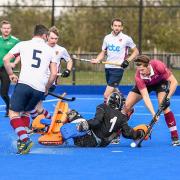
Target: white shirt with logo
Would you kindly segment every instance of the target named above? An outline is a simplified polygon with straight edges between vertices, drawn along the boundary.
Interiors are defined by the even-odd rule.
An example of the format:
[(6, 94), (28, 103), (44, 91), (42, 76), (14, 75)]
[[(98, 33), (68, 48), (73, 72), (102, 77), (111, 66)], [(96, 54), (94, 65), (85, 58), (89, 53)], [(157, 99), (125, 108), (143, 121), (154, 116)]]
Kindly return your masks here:
[(43, 39), (39, 38), (36, 37), (31, 40), (27, 41), (24, 41), (20, 42), (13, 47), (9, 52), (11, 54), (15, 55), (19, 54), (21, 58), (21, 69), (19, 77), (18, 83), (21, 83), (26, 84), (32, 87), (32, 88), (42, 92), (45, 92), (45, 87), (48, 81), (47, 73), (49, 69), (49, 66), (51, 62), (56, 62), (57, 64), (57, 61), (55, 57), (56, 56), (54, 51), (51, 47), (47, 45)]
[(69, 54), (67, 50), (63, 47), (56, 44), (54, 47), (51, 48), (55, 51), (57, 62), (57, 63), (58, 68), (62, 59), (63, 61), (63, 59), (67, 62), (71, 59)]
[[(111, 33), (105, 36), (102, 47), (102, 51), (103, 50), (107, 52), (107, 62), (113, 62), (121, 64), (124, 61), (128, 54), (128, 49), (130, 48), (132, 49), (136, 47), (136, 46), (131, 37), (121, 32), (117, 35), (114, 35)], [(119, 68), (121, 67), (117, 66), (107, 64), (106, 63), (105, 68)]]

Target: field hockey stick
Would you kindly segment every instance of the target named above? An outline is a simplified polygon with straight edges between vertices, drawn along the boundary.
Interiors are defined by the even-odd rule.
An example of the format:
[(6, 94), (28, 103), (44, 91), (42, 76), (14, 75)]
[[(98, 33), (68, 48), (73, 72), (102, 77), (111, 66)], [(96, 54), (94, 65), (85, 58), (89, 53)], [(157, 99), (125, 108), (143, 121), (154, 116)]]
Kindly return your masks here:
[(48, 92), (48, 94), (54, 97), (67, 101), (75, 101), (77, 99), (74, 97), (70, 98), (66, 98), (64, 97), (51, 92)]
[[(100, 63), (99, 61), (99, 64), (106, 64), (118, 66), (122, 66), (121, 65), (120, 63), (105, 61), (101, 61)], [(73, 57), (73, 59), (86, 62), (91, 62), (91, 60), (89, 59), (85, 59)], [(98, 63), (97, 63), (97, 64), (98, 64)]]
[(88, 59), (79, 58), (74, 55), (71, 57), (75, 60), (83, 61), (88, 62), (92, 62), (90, 61), (92, 60)]
[[(160, 105), (160, 106), (157, 111), (150, 123), (149, 123), (147, 131), (143, 136), (143, 137), (136, 141), (135, 142), (135, 147), (141, 147), (141, 143), (144, 141), (145, 137), (151, 134), (152, 129), (156, 122), (156, 118), (158, 118), (163, 110), (165, 108), (163, 107)], [(165, 93), (166, 93), (163, 99), (161, 105), (166, 99), (169, 93), (169, 83), (163, 88), (165, 88)]]
[(102, 64), (107, 64), (111, 65), (120, 66), (121, 68), (121, 64), (119, 63), (113, 62), (101, 61)]

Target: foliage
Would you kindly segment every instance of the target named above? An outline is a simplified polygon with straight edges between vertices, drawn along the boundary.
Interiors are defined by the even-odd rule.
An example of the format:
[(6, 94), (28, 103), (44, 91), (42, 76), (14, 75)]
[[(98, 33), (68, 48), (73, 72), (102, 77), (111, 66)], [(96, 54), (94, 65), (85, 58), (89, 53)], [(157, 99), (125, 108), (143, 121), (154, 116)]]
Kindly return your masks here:
[[(92, 6), (98, 5), (99, 7), (87, 8), (77, 8), (79, 7), (71, 8), (61, 9), (61, 13), (56, 18), (55, 25), (60, 29), (61, 33), (60, 43), (72, 52), (78, 51), (79, 52), (99, 52), (101, 49), (102, 42), (105, 35), (111, 32), (111, 28), (110, 26), (112, 18), (119, 17), (124, 21), (124, 32), (132, 37), (137, 45), (138, 41), (139, 4), (139, 0), (112, 0), (96, 1), (92, 0), (91, 2)], [(161, 52), (179, 52), (180, 46), (180, 20), (179, 22), (180, 14), (180, 9), (179, 0), (162, 0), (160, 1), (143, 1), (144, 3), (143, 13), (142, 44), (143, 51), (149, 51), (153, 52), (156, 49)], [(44, 24), (50, 28), (51, 22), (51, 8), (26, 7), (21, 7), (19, 6), (29, 4), (30, 1), (24, 0), (16, 0), (16, 4), (20, 7), (14, 7), (4, 8), (0, 20), (6, 19), (12, 22), (13, 30), (13, 34), (23, 40), (29, 39), (31, 37), (33, 28), (35, 24), (40, 23)], [(32, 0), (31, 4), (40, 6), (46, 4), (47, 0)], [(158, 7), (159, 5), (168, 6), (173, 5), (177, 5), (177, 7), (169, 8), (171, 7), (162, 8)], [(80, 4), (86, 5), (86, 1), (78, 0)], [(145, 6), (149, 5), (153, 6), (150, 8)], [(128, 5), (130, 7), (123, 7)], [(105, 8), (104, 6), (110, 6)]]

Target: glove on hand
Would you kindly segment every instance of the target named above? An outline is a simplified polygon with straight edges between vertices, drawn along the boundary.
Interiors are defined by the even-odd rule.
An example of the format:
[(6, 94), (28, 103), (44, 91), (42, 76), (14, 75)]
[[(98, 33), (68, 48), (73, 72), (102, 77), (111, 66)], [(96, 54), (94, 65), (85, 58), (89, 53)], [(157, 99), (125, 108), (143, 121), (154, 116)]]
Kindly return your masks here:
[(128, 60), (124, 60), (122, 64), (121, 65), (122, 68), (124, 69), (128, 67), (129, 65), (129, 61)]
[(70, 73), (70, 70), (66, 69), (67, 70), (63, 71), (61, 77), (69, 77)]

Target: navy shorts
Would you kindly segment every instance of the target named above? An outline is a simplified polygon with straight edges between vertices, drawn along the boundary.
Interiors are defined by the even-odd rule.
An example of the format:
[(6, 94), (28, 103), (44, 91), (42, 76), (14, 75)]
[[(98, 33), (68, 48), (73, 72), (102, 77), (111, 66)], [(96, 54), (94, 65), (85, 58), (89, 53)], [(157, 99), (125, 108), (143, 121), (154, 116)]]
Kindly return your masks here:
[(106, 80), (107, 84), (112, 87), (117, 87), (119, 84), (122, 78), (124, 71), (123, 69), (115, 68), (106, 68), (105, 70)]
[(18, 83), (15, 87), (15, 88), (10, 100), (10, 110), (12, 110), (16, 112), (25, 112), (33, 110), (39, 101), (43, 98), (44, 94), (45, 93), (37, 90), (36, 90), (29, 86), (25, 84)]
[[(149, 93), (153, 91), (157, 92), (156, 93), (156, 94), (160, 92), (164, 92), (165, 90), (164, 86), (167, 86), (168, 82), (169, 81), (162, 81), (157, 84), (148, 86), (147, 85), (147, 89)], [(137, 94), (141, 94), (137, 86), (134, 86), (131, 91), (137, 93)]]

